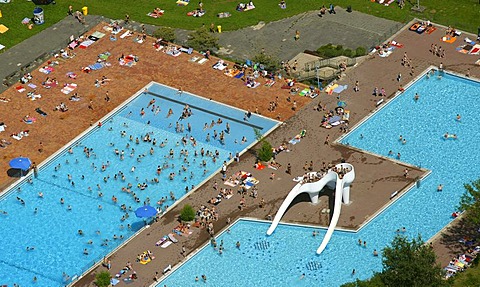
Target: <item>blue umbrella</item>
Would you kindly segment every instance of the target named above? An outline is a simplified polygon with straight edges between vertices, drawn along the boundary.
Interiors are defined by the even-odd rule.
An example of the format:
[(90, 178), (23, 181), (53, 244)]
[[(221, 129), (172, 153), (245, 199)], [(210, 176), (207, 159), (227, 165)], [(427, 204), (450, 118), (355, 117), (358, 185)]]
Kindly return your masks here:
[(139, 208), (135, 211), (136, 216), (139, 218), (146, 218), (155, 216), (157, 214), (157, 210), (153, 207), (146, 205)]
[(338, 107), (346, 107), (346, 105), (347, 105), (345, 101), (338, 101), (337, 104)]
[(25, 157), (19, 157), (12, 159), (9, 163), (10, 167), (15, 169), (28, 170), (32, 164), (30, 159)]

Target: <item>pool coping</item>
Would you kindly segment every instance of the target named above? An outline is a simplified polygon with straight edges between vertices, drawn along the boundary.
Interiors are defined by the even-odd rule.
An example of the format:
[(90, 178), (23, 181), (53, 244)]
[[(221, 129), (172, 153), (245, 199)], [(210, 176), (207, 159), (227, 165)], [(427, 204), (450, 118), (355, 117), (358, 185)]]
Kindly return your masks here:
[[(37, 165), (39, 171), (47, 166), (58, 157), (66, 153), (69, 147), (75, 146), (79, 142), (85, 137), (97, 129), (101, 128), (100, 123), (106, 122), (126, 108), (126, 106), (140, 96), (154, 84), (174, 90), (176, 89), (169, 86), (155, 81), (151, 81), (141, 88), (131, 96), (121, 103), (111, 111), (98, 120), (93, 124), (75, 137), (70, 141), (61, 147), (55, 152)], [(144, 231), (151, 226), (147, 225), (140, 229), (127, 239), (108, 253), (103, 255), (101, 259), (93, 259), (93, 265), (85, 269), (81, 275), (77, 274), (71, 275), (70, 283), (62, 282), (61, 284), (65, 286), (73, 286), (79, 280), (96, 268), (101, 264), (103, 258), (107, 258), (112, 256), (116, 252), (127, 244)], [(5, 188), (0, 194), (0, 200), (16, 191), (17, 188), (22, 186), (30, 180), (35, 178), (33, 170), (29, 170), (29, 172)], [(165, 210), (160, 216), (161, 217), (171, 210), (186, 198), (193, 193), (220, 172), (223, 167), (220, 167), (212, 172), (211, 175), (206, 178), (202, 181), (193, 189), (181, 197)], [(266, 137), (283, 124), (283, 122), (258, 114), (254, 115), (275, 123), (273, 127), (268, 130), (263, 134), (262, 138)], [(195, 97), (218, 104), (225, 107), (230, 108), (246, 113), (248, 111), (194, 94), (190, 92), (186, 92), (191, 97)], [(241, 156), (248, 151), (260, 141), (255, 139), (238, 154)], [(234, 162), (233, 158), (227, 161), (227, 166)]]

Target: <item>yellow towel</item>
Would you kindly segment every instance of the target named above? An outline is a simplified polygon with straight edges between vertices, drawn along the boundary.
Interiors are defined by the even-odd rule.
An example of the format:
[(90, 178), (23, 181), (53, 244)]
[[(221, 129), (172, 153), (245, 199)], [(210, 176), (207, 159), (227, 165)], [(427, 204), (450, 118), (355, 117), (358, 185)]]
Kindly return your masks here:
[(0, 24), (0, 33), (2, 33), (2, 34), (8, 31), (9, 29), (9, 28), (2, 24)]

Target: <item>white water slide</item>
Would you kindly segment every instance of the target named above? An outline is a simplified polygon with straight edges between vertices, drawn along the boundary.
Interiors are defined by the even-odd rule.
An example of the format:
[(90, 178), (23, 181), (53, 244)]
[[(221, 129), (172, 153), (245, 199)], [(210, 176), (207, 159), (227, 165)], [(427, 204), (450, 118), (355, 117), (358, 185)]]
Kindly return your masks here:
[(313, 204), (318, 203), (318, 196), (325, 186), (335, 190), (335, 199), (333, 215), (326, 234), (320, 246), (317, 250), (317, 254), (321, 254), (326, 247), (331, 237), (338, 222), (341, 210), (342, 200), (344, 204), (348, 204), (350, 202), (349, 198), (350, 192), (350, 186), (355, 178), (354, 168), (351, 164), (344, 163), (336, 165), (337, 170), (342, 169), (348, 171), (341, 179), (336, 172), (329, 170), (319, 181), (306, 183), (300, 182), (292, 189), (280, 207), (272, 223), (267, 232), (267, 235), (271, 235), (275, 230), (278, 224), (293, 200), (301, 193), (308, 193)]

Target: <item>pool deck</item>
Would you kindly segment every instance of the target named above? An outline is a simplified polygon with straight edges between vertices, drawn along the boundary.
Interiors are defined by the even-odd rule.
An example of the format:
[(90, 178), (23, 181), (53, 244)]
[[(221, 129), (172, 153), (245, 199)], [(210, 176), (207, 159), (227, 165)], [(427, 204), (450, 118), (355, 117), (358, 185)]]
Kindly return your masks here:
[[(12, 88), (1, 95), (12, 99), (11, 103), (0, 103), (0, 111), (8, 128), (1, 136), (7, 138), (8, 134), (30, 128), (30, 136), (14, 143), (4, 150), (4, 160), (0, 166), (4, 170), (8, 170), (8, 159), (19, 155), (28, 156), (38, 163), (42, 161), (150, 81), (156, 81), (226, 103), (240, 108), (254, 110), (256, 105), (265, 116), (276, 116), (265, 111), (269, 102), (275, 100), (275, 96), (281, 97), (280, 112), (285, 123), (267, 138), (276, 147), (306, 128), (307, 136), (299, 143), (290, 147), (290, 152), (284, 152), (277, 156), (277, 161), (284, 166), (277, 171), (268, 168), (261, 171), (253, 169), (255, 158), (248, 152), (243, 155), (240, 162), (229, 166), (228, 174), (243, 170), (252, 172), (259, 181), (259, 198), (246, 197), (247, 207), (240, 211), (237, 206), (241, 197), (237, 194), (216, 206), (221, 218), (213, 224), (217, 232), (226, 226), (227, 217), (233, 219), (243, 216), (265, 219), (269, 214), (274, 215), (285, 196), (295, 184), (291, 179), (304, 173), (302, 168), (306, 162), (314, 161), (316, 169), (320, 169), (322, 161), (338, 163), (342, 159), (354, 165), (356, 170), (356, 179), (352, 185), (351, 205), (343, 206), (338, 226), (354, 229), (387, 204), (391, 193), (397, 190), (402, 190), (413, 183), (413, 179), (424, 174), (423, 170), (411, 168), (409, 178), (403, 178), (404, 165), (335, 144), (323, 145), (328, 134), (331, 142), (342, 134), (337, 127), (328, 131), (319, 126), (322, 113), (313, 111), (313, 107), (320, 101), (330, 109), (335, 108), (336, 96), (323, 94), (314, 100), (294, 97), (299, 106), (305, 106), (294, 115), (286, 101), (287, 92), (277, 84), (273, 88), (260, 87), (254, 90), (246, 88), (240, 80), (227, 77), (212, 69), (213, 59), (201, 66), (187, 61), (191, 57), (185, 54), (175, 58), (155, 51), (148, 40), (143, 46), (128, 40), (111, 41), (106, 37), (85, 50), (77, 50), (77, 56), (60, 65), (49, 77), (56, 77), (62, 84), (67, 81), (66, 72), (75, 71), (79, 76), (74, 82), (79, 83), (78, 94), (84, 98), (80, 102), (72, 103), (58, 90), (37, 89), (43, 94), (42, 99), (32, 102)], [(341, 94), (341, 99), (347, 102), (352, 126), (370, 113), (375, 107), (376, 98), (370, 95), (374, 87), (384, 88), (391, 98), (400, 84), (394, 79), (400, 71), (403, 75), (401, 84), (405, 85), (416, 76), (409, 76), (410, 69), (402, 66), (400, 62), (404, 52), (411, 58), (417, 74), (429, 66), (443, 62), (446, 69), (464, 74), (469, 67), (471, 76), (480, 77), (480, 66), (472, 65), (478, 57), (454, 52), (464, 37), (459, 38), (455, 44), (449, 44), (439, 41), (444, 32), (441, 28), (429, 35), (419, 35), (406, 29), (395, 36), (395, 40), (404, 44), (404, 48), (397, 49), (387, 58), (369, 57), (340, 80), (338, 84), (348, 84), (350, 88)], [(217, 195), (212, 186), (214, 181), (222, 182), (218, 174), (207, 183), (171, 210), (156, 223), (140, 234), (110, 257), (112, 264), (112, 274), (121, 269), (127, 261), (134, 262), (136, 255), (148, 249), (155, 253), (156, 259), (147, 265), (132, 264), (140, 279), (129, 286), (147, 286), (152, 283), (156, 271), (160, 272), (169, 264), (176, 264), (184, 259), (180, 252), (183, 244), (189, 254), (209, 239), (206, 230), (193, 228), (193, 233), (188, 238), (180, 237), (179, 242), (166, 249), (155, 247), (155, 242), (178, 224), (177, 217), (184, 204), (189, 203), (196, 207), (207, 204), (207, 200)], [(328, 215), (320, 212), (333, 199), (327, 193), (315, 207), (300, 197), (284, 216), (285, 221), (321, 225), (328, 225)], [(80, 67), (95, 63), (97, 55), (106, 51), (112, 52), (112, 66), (87, 74), (79, 72)], [(140, 62), (131, 68), (120, 67), (115, 59), (122, 53), (132, 53), (140, 57)], [(38, 115), (36, 124), (29, 126), (20, 121), (25, 114), (36, 115), (35, 107), (40, 107), (50, 114), (45, 119)], [(428, 52), (431, 42), (446, 48), (446, 58), (440, 59)], [(94, 273), (104, 268), (99, 266), (74, 285), (79, 286), (93, 286)], [(93, 81), (103, 75), (113, 79), (112, 84), (96, 89)], [(63, 101), (71, 108), (67, 113), (53, 112), (53, 107)], [(36, 85), (47, 76), (35, 71), (34, 76)], [(0, 182), (5, 186), (12, 182), (5, 174), (0, 175)], [(351, 89), (358, 79), (361, 92), (355, 93)], [(285, 174), (285, 167), (290, 162), (292, 166), (292, 175)], [(111, 99), (107, 104), (103, 98), (108, 89)], [(94, 110), (88, 110), (89, 99), (94, 100)], [(259, 207), (261, 197), (267, 202), (263, 208)], [(273, 171), (277, 174), (274, 181), (268, 179)], [(450, 255), (445, 252), (440, 254), (440, 259)], [(43, 145), (43, 152), (38, 152), (41, 141)]]

